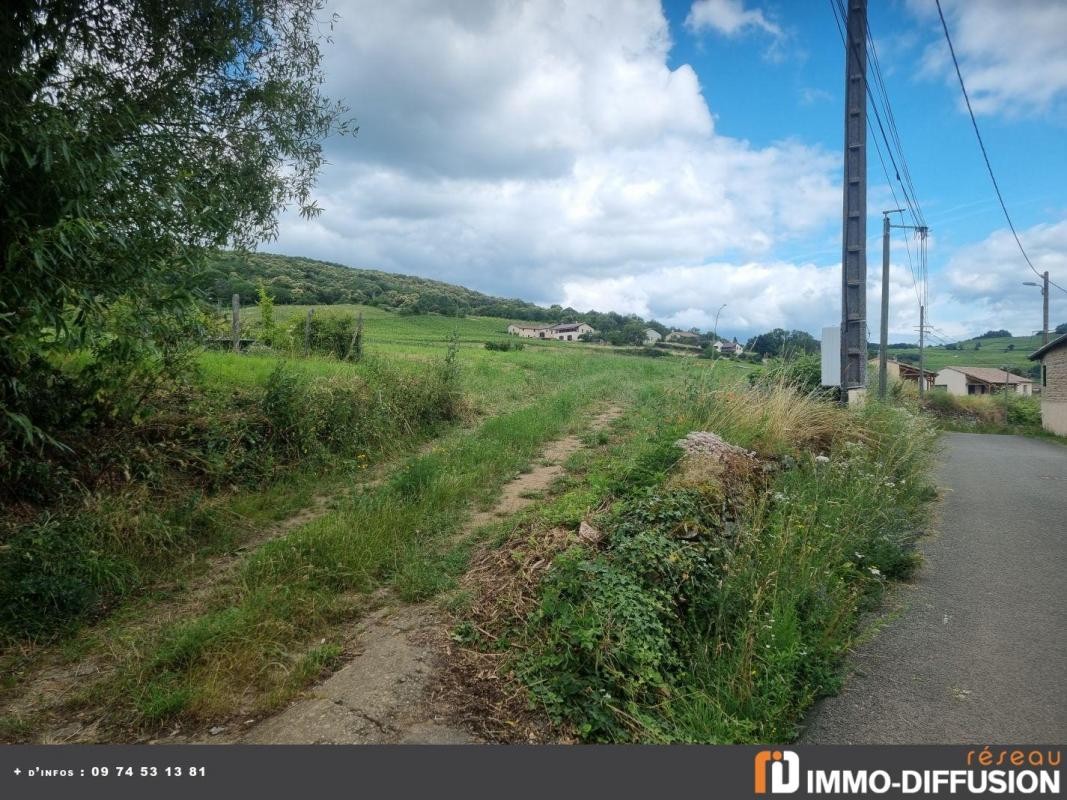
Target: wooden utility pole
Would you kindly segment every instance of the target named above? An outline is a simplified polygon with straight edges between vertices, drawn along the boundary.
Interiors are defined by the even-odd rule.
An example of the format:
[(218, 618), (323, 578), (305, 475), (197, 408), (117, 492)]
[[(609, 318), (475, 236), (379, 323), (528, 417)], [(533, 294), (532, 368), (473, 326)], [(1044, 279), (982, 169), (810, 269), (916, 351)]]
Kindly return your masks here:
[(925, 332), (925, 306), (920, 304), (919, 348), (919, 367), (920, 371), (919, 380), (919, 396), (921, 401), (925, 395), (925, 388), (926, 379), (924, 354)]
[(1043, 277), (1043, 285), (1042, 289), (1043, 299), (1043, 344), (1047, 346), (1049, 339), (1049, 272), (1044, 270)]
[(879, 399), (885, 401), (887, 393), (887, 359), (888, 337), (889, 289), (890, 247), (890, 224), (889, 211), (885, 211), (883, 222), (882, 284), (881, 295), (878, 383)]
[(847, 22), (844, 167), (841, 351), (841, 396), (843, 402), (861, 402), (866, 384), (867, 345), (866, 318), (866, 92), (866, 76), (867, 0), (849, 0)]
[(232, 349), (236, 353), (240, 353), (240, 296), (237, 292), (232, 295)]
[(313, 310), (313, 308), (309, 308), (307, 313), (305, 325), (303, 349), (303, 354), (305, 358), (309, 356), (310, 351)]

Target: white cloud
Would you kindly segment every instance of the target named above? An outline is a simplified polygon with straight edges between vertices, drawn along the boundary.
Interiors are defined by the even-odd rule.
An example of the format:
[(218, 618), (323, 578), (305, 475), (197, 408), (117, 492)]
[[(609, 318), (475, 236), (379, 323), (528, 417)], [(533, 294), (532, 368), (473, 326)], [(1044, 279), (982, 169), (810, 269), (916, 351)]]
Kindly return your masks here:
[(751, 29), (759, 29), (777, 38), (783, 37), (783, 31), (779, 26), (771, 21), (758, 9), (745, 9), (742, 0), (695, 0), (685, 21), (685, 26), (693, 32), (712, 29), (728, 36), (735, 36), (746, 32)]
[[(1064, 42), (1067, 29), (1067, 4), (1061, 0), (941, 0), (974, 111), (978, 114), (1006, 113), (1010, 115), (1046, 112), (1060, 108), (1067, 97), (1067, 47)], [(955, 87), (957, 80), (935, 7), (926, 0), (909, 0), (908, 5), (914, 14), (929, 23), (933, 40), (926, 48), (921, 59), (921, 75), (938, 78)]]
[[(391, 3), (350, 2), (337, 9), (343, 18), (327, 56), (328, 93), (346, 100), (361, 124), (357, 140), (326, 143), (330, 163), (319, 185), (324, 215), (311, 222), (285, 216), (276, 249), (351, 264), (435, 277), (485, 291), (549, 303), (561, 299), (567, 282), (604, 279), (605, 290), (588, 304), (606, 310), (612, 308), (611, 281), (709, 260), (765, 258), (781, 243), (806, 236), (836, 221), (841, 201), (835, 154), (789, 140), (761, 148), (716, 133), (695, 73), (687, 64), (672, 70), (666, 65), (670, 42), (662, 8), (653, 0), (473, 4), (405, 0)], [(679, 307), (657, 310), (665, 316), (701, 305), (689, 297)]]
[[(1024, 282), (1041, 282), (1027, 267), (1010, 232), (1005, 229), (994, 232), (984, 240), (955, 252), (943, 273), (947, 281), (945, 299), (935, 307), (935, 311), (958, 324), (961, 329), (972, 335), (991, 329), (1007, 328), (1017, 335), (1029, 334), (1041, 328), (1041, 296), (1038, 288), (1024, 285)], [(1039, 272), (1049, 270), (1052, 280), (1064, 285), (1067, 272), (1067, 218), (1056, 223), (1040, 224), (1019, 233), (1033, 264)], [(1067, 294), (1050, 286), (1050, 327), (1067, 320)]]

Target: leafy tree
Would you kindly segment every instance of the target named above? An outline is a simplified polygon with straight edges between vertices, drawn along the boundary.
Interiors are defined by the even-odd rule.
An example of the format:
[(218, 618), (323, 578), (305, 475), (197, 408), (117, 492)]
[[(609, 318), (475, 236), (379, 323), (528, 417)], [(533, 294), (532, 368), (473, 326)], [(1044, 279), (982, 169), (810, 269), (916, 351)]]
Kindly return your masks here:
[(988, 330), (984, 333), (976, 337), (976, 339), (995, 338), (1009, 338), (1013, 336), (1010, 331), (1003, 329), (997, 330)]
[(819, 342), (812, 336), (806, 332), (797, 330), (787, 331), (780, 327), (766, 333), (750, 338), (745, 346), (745, 350), (763, 356), (788, 358), (806, 354), (816, 353), (820, 351)]
[(1067, 323), (1062, 323), (1056, 327), (1054, 332), (1061, 335), (1063, 334), (1067, 334)]
[[(185, 0), (179, 3), (73, 0), (10, 0), (0, 32), (0, 266), (6, 286), (0, 301), (0, 463), (9, 444), (19, 447), (46, 437), (39, 411), (50, 404), (59, 378), (55, 364), (62, 349), (81, 348), (107, 325), (108, 309), (125, 296), (150, 309), (191, 304), (187, 279), (208, 247), (251, 244), (275, 234), (277, 209), (294, 202), (305, 216), (318, 212), (310, 193), (322, 160), (320, 142), (330, 131), (351, 132), (343, 108), (321, 96), (320, 41), (322, 0)], [(166, 343), (151, 324), (165, 315), (143, 314), (135, 326), (117, 325), (110, 335)], [(137, 357), (141, 344), (114, 344), (96, 355), (114, 360)], [(86, 379), (115, 365), (95, 362), (84, 369)], [(255, 287), (241, 286), (242, 297)]]

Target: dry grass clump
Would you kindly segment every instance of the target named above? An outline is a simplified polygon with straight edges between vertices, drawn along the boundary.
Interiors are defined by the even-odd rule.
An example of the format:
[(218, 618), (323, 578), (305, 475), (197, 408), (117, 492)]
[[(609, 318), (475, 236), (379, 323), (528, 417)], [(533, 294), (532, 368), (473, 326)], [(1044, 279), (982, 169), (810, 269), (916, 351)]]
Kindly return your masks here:
[(527, 618), (538, 602), (541, 580), (555, 556), (579, 542), (576, 532), (557, 527), (546, 531), (536, 532), (502, 547), (487, 548), (477, 557), (463, 580), (463, 590), (473, 598), (471, 606), (464, 609), (447, 650), (447, 671), (439, 693), (459, 722), (489, 741), (539, 743), (569, 741), (545, 716), (533, 710), (528, 691), (511, 670), (515, 655), (503, 638), (511, 624)]
[(761, 457), (776, 457), (805, 451), (824, 452), (843, 439), (858, 438), (859, 428), (846, 410), (814, 394), (805, 393), (785, 381), (773, 384), (744, 387), (715, 388), (711, 386), (690, 386), (684, 399), (692, 415), (707, 430), (715, 430), (718, 435), (743, 449), (756, 451)]

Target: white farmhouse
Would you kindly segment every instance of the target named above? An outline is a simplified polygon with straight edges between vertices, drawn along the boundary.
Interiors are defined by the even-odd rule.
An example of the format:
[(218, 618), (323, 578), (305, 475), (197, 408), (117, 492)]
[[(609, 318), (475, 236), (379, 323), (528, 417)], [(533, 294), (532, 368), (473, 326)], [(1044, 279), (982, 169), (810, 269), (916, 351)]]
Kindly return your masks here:
[(986, 367), (959, 367), (954, 366), (944, 368), (937, 373), (935, 380), (935, 389), (945, 389), (949, 394), (961, 396), (965, 395), (986, 394), (1008, 390), (1020, 395), (1031, 396), (1033, 383), (1030, 379), (1016, 375), (1001, 369)]
[(644, 339), (646, 344), (652, 345), (661, 340), (662, 338), (661, 334), (653, 328), (646, 328), (644, 332)]

